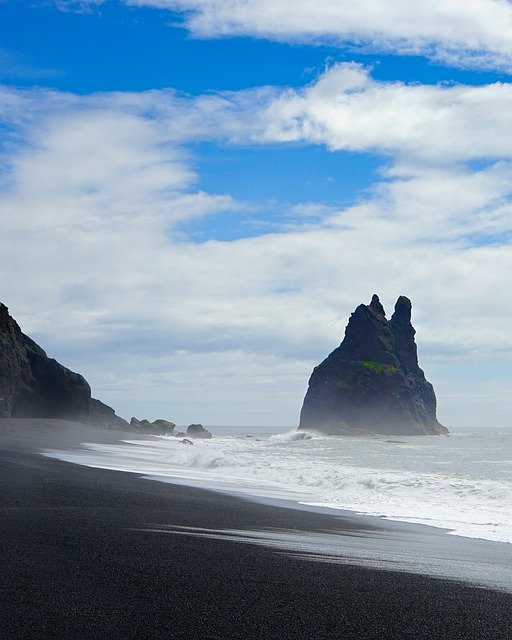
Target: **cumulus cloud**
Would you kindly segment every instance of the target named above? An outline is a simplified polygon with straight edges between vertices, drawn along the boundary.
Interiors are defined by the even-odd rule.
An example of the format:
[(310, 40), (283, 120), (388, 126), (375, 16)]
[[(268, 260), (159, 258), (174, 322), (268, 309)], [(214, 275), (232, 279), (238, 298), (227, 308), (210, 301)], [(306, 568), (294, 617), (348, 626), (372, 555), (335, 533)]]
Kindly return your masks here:
[(478, 87), (457, 85), (451, 87), (443, 86), (407, 85), (397, 82), (387, 83), (372, 81), (367, 71), (357, 65), (341, 64), (326, 71), (315, 83), (303, 90), (285, 92), (270, 103), (265, 114), (268, 125), (262, 137), (279, 141), (301, 140), (326, 144), (333, 149), (361, 150), (374, 150), (387, 153), (402, 153), (437, 162), (442, 161), (450, 162), (483, 157), (509, 157), (512, 150), (511, 142), (503, 139), (502, 132), (512, 130), (512, 112), (509, 107), (512, 101), (512, 85), (499, 83)]
[[(512, 6), (508, 0), (452, 0), (448, 2), (441, 0), (426, 2), (419, 0), (321, 0), (314, 2), (308, 0), (235, 0), (124, 0), (127, 5), (154, 7), (183, 13), (185, 26), (197, 37), (210, 38), (243, 35), (288, 42), (325, 43), (356, 49), (404, 54), (422, 55), (456, 66), (503, 68), (510, 69), (512, 65)], [(57, 0), (58, 7), (68, 8), (100, 5), (102, 0)]]
[[(97, 394), (126, 414), (155, 412), (182, 422), (195, 420), (250, 423), (294, 422), (311, 367), (339, 342), (348, 315), (356, 304), (379, 292), (389, 312), (398, 294), (408, 294), (413, 299), (423, 361), (440, 367), (443, 362), (498, 361), (512, 353), (509, 325), (512, 303), (503, 293), (512, 265), (510, 244), (512, 183), (507, 116), (494, 120), (502, 135), (476, 136), (476, 120), (467, 119), (454, 134), (445, 120), (443, 131), (463, 147), (449, 156), (459, 162), (448, 166), (429, 139), (443, 118), (444, 95), (453, 88), (438, 87), (412, 101), (406, 85), (376, 83), (359, 67), (331, 69), (314, 84), (297, 91), (277, 88), (193, 98), (165, 91), (77, 96), (55, 92), (3, 90), (0, 94), (0, 112), (12, 132), (0, 158), (7, 175), (0, 192), (2, 270), (0, 291), (25, 331), (39, 340), (52, 355), (89, 377)], [(276, 232), (234, 241), (191, 242), (180, 228), (184, 221), (246, 206), (225, 195), (198, 191), (192, 158), (185, 149), (188, 140), (207, 139), (241, 144), (283, 141), (326, 144), (332, 149), (352, 149), (360, 137), (359, 148), (386, 151), (393, 160), (366, 199), (341, 210), (318, 203), (302, 204), (305, 222)], [(415, 137), (415, 128), (391, 145), (401, 118), (416, 119), (415, 108), (422, 112), (423, 132)], [(395, 119), (382, 102), (380, 91), (399, 92), (404, 107)], [(326, 109), (334, 113), (321, 119), (324, 128), (297, 126), (297, 112), (312, 120)], [(499, 111), (491, 85), (472, 97)], [(472, 88), (455, 87), (450, 100), (456, 113)], [(350, 102), (354, 136), (336, 113)], [(475, 168), (462, 160), (501, 157)], [(378, 128), (378, 109), (384, 111), (385, 132)], [(283, 139), (282, 130), (297, 132)]]
[(342, 63), (329, 68), (310, 84), (300, 89), (267, 88), (248, 91), (199, 96), (186, 111), (174, 121), (175, 135), (226, 138), (233, 142), (291, 143), (296, 142), (323, 144), (333, 150), (370, 151), (395, 157), (401, 155), (421, 162), (448, 163), (484, 158), (507, 158), (512, 156), (512, 137), (503, 133), (512, 131), (512, 86), (509, 82), (479, 86), (457, 85), (423, 85), (376, 81), (371, 77), (370, 70), (354, 63)]

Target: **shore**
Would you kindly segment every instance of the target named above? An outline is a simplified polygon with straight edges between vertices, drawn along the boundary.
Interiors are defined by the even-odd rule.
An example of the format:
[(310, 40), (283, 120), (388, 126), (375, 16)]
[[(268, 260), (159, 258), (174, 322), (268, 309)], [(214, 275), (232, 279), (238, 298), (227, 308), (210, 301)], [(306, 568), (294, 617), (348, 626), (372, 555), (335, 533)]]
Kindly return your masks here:
[(46, 458), (38, 453), (45, 448), (73, 449), (83, 441), (115, 442), (127, 434), (53, 421), (0, 421), (0, 548), (2, 553), (0, 627), (4, 638), (99, 638), (296, 639), (356, 638), (360, 639), (447, 638), (455, 640), (511, 639), (512, 635), (512, 594), (415, 574), (313, 560), (311, 554), (289, 553), (267, 546), (220, 537), (187, 534), (196, 530), (307, 532), (316, 535), (335, 533), (364, 546), (376, 534), (369, 519), (334, 515), (251, 502), (224, 494), (140, 478), (134, 474), (90, 468)]

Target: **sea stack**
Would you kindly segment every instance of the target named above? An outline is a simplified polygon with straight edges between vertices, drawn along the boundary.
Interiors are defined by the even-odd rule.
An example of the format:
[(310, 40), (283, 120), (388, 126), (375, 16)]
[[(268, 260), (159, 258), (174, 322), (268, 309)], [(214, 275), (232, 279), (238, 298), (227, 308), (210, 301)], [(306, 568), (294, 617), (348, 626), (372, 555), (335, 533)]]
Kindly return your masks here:
[(73, 420), (104, 426), (127, 426), (126, 421), (116, 415), (114, 409), (91, 397), (91, 387), (83, 376), (68, 369), (54, 359), (48, 357), (43, 349), (22, 332), (15, 320), (9, 315), (8, 308), (0, 302), (0, 418), (47, 418)]
[(415, 330), (411, 323), (411, 301), (403, 295), (398, 298), (392, 318), (387, 321), (384, 309), (377, 295), (373, 295), (370, 305), (360, 304), (351, 316), (341, 345), (313, 370), (301, 412), (299, 429), (313, 430), (332, 435), (383, 434), (394, 435), (414, 435), (443, 434), (449, 431), (436, 419), (436, 398), (433, 388), (418, 365), (417, 348), (415, 341)]

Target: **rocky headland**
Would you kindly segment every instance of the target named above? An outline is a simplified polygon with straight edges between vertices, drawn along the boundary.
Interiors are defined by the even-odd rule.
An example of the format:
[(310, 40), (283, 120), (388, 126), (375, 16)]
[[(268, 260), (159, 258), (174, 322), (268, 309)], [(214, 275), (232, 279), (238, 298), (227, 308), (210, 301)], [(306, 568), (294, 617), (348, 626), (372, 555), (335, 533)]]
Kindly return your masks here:
[(91, 387), (83, 376), (68, 369), (52, 358), (48, 357), (45, 351), (30, 338), (23, 333), (17, 323), (9, 314), (8, 308), (0, 302), (0, 418), (48, 418), (77, 421), (102, 426), (127, 427), (128, 423), (117, 415), (112, 408), (91, 396)]
[(113, 408), (91, 396), (91, 387), (85, 378), (62, 365), (54, 359), (48, 357), (45, 351), (22, 331), (17, 323), (10, 315), (6, 306), (0, 302), (0, 418), (54, 419), (79, 422), (102, 427), (112, 427), (154, 435), (162, 434), (183, 437), (187, 435), (192, 438), (211, 438), (212, 434), (201, 425), (195, 424), (189, 426), (186, 433), (175, 430), (176, 423), (160, 418), (153, 421), (132, 417), (130, 423), (118, 416)]
[(449, 431), (438, 422), (436, 415), (436, 397), (433, 388), (418, 365), (417, 347), (415, 341), (415, 330), (411, 323), (411, 301), (403, 295), (398, 298), (392, 318), (388, 320), (378, 296), (374, 295), (369, 305), (360, 304), (349, 319), (343, 342), (319, 365), (313, 370), (301, 412), (299, 429), (314, 430), (333, 435), (368, 434), (411, 435), (444, 434)]

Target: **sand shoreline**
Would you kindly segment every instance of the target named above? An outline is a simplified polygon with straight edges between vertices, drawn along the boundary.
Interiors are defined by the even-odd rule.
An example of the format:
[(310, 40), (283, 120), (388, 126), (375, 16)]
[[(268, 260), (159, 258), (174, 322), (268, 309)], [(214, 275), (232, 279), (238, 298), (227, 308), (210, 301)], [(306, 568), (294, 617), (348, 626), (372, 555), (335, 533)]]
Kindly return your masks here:
[(81, 440), (111, 442), (134, 434), (77, 427), (51, 421), (32, 421), (21, 434), (19, 422), (0, 421), (2, 548), (2, 627), (9, 638), (334, 638), (512, 638), (512, 595), (421, 575), (357, 566), (353, 559), (346, 564), (313, 561), (308, 550), (292, 552), (252, 542), (197, 535), (198, 531), (300, 531), (323, 536), (336, 533), (363, 546), (379, 535), (368, 519), (331, 515), (252, 502), (181, 485), (146, 481), (133, 474), (83, 467), (46, 458), (36, 452), (44, 448), (78, 446)]

